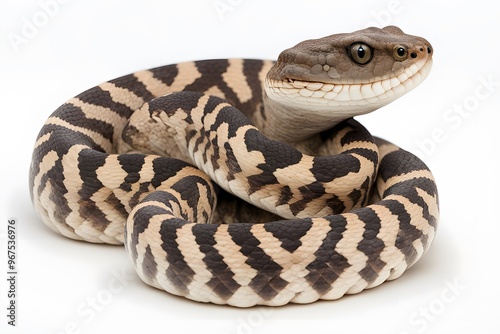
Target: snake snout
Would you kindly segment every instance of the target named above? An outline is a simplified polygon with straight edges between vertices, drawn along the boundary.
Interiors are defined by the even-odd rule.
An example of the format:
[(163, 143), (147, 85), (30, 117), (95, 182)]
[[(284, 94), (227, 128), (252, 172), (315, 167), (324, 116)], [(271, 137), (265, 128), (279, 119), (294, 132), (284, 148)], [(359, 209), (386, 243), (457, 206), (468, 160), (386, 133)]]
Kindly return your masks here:
[(425, 41), (425, 42), (417, 44), (409, 50), (410, 57), (413, 59), (431, 58), (433, 54), (433, 48), (431, 44), (429, 42)]

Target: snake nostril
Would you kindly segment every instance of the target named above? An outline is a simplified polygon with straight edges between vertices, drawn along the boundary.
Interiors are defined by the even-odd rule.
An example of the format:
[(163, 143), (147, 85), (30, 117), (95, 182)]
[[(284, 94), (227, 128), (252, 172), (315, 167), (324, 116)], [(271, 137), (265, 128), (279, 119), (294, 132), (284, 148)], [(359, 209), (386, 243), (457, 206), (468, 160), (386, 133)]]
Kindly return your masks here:
[(423, 52), (424, 50), (425, 49), (421, 47), (420, 50), (420, 52)]
[(417, 53), (416, 52), (412, 52), (410, 56), (412, 57), (410, 58), (416, 58), (417, 57)]

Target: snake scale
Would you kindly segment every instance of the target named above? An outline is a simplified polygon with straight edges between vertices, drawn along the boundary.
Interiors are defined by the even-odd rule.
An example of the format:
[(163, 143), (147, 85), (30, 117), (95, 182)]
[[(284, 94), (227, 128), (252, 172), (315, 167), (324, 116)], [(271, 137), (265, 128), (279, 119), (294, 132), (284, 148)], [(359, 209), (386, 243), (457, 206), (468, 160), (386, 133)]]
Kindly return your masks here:
[(434, 237), (438, 219), (438, 194), (432, 174), (421, 160), (387, 141), (374, 137), (352, 117), (380, 108), (414, 88), (428, 75), (432, 62), (432, 47), (425, 39), (405, 34), (398, 27), (390, 26), (382, 29), (372, 28), (302, 42), (282, 52), (276, 61), (244, 59), (225, 59), (185, 62), (137, 72), (96, 86), (64, 103), (47, 120), (36, 140), (30, 171), (30, 193), (36, 210), (45, 224), (55, 231), (69, 238), (97, 243), (123, 244), (138, 274), (147, 284), (193, 300), (242, 307), (314, 302), (319, 299), (331, 300), (377, 286), (387, 280), (396, 279), (428, 250)]

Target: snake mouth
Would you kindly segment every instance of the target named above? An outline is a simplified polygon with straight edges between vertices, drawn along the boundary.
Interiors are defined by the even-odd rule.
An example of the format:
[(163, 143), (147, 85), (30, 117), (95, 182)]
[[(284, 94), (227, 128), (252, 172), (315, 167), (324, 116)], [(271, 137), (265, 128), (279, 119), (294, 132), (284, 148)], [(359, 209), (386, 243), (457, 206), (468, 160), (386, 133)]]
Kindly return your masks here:
[(319, 111), (344, 111), (353, 113), (353, 115), (366, 113), (382, 107), (418, 86), (429, 75), (432, 65), (432, 58), (427, 58), (413, 64), (397, 73), (390, 76), (376, 78), (372, 81), (355, 83), (328, 83), (298, 80), (288, 78), (281, 80), (266, 79), (266, 93), (269, 98), (282, 105), (295, 108), (307, 108)]

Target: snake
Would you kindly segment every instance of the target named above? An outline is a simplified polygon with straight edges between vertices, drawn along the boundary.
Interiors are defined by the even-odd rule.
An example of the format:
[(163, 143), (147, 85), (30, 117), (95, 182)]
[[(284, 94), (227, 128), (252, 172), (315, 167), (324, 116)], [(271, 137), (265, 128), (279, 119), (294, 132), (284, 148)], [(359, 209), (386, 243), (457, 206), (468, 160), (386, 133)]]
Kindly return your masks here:
[(68, 238), (90, 242), (123, 245), (138, 275), (148, 285), (194, 301), (243, 307), (259, 305), (279, 306), (291, 303), (307, 304), (320, 300), (334, 300), (372, 288), (399, 277), (417, 262), (429, 248), (435, 236), (439, 214), (437, 186), (431, 172), (421, 159), (386, 140), (374, 136), (353, 117), (371, 112), (386, 105), (415, 88), (429, 75), (434, 49), (424, 38), (407, 34), (394, 25), (382, 28), (371, 28), (304, 41), (281, 52), (276, 60), (228, 58), (188, 61), (140, 71), (100, 84), (70, 99), (53, 112), (42, 127), (34, 146), (29, 175), (30, 194), (35, 210), (49, 228)]

